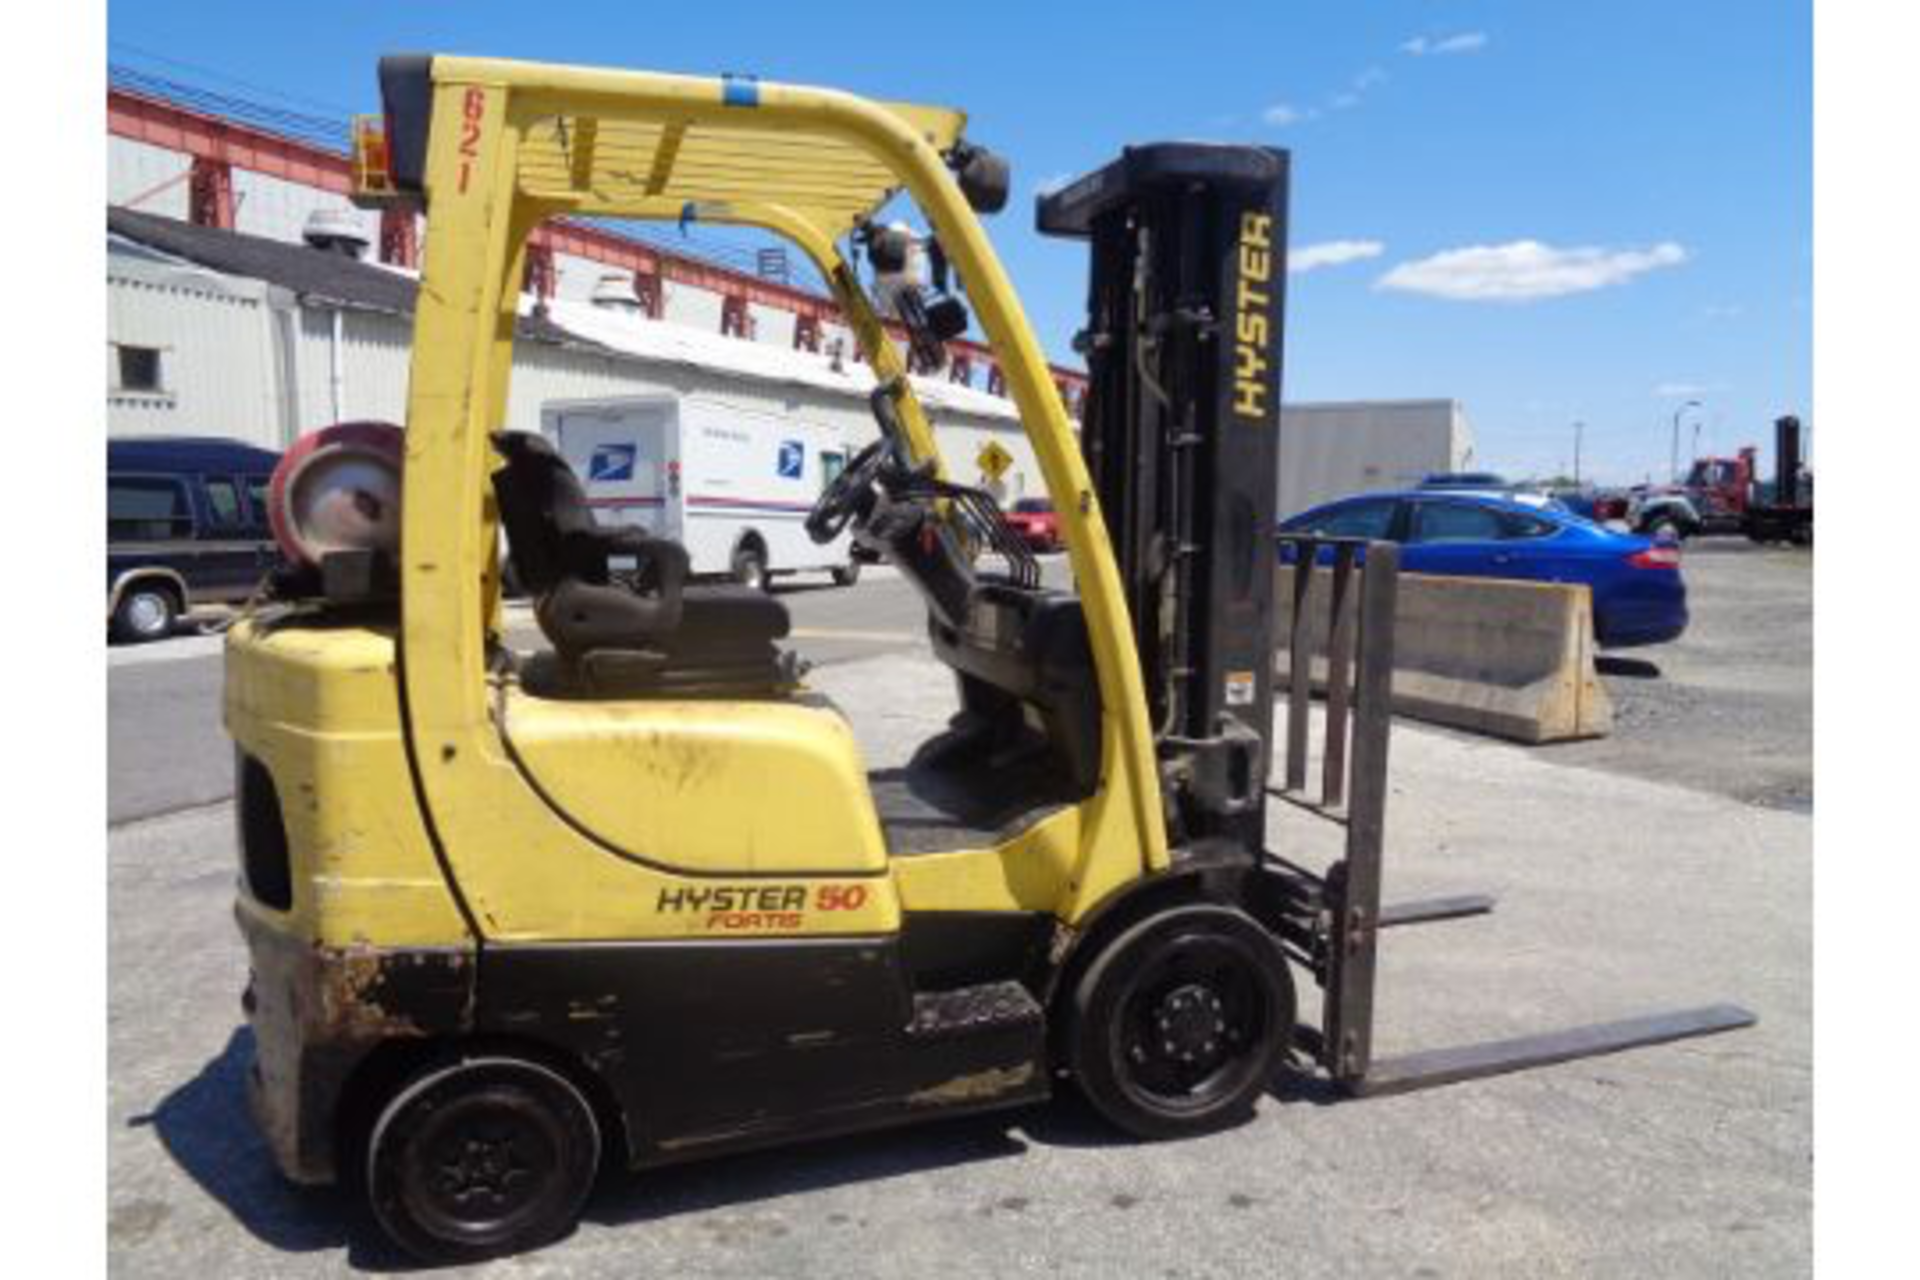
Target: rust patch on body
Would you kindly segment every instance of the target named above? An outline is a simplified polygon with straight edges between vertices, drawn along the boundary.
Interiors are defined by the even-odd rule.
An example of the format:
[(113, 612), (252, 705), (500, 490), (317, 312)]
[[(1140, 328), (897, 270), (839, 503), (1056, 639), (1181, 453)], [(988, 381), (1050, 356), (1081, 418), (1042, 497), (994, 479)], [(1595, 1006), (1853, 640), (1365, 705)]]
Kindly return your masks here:
[(458, 1033), (471, 1027), (478, 960), (471, 949), (459, 947), (378, 948), (362, 943), (330, 947), (265, 921), (236, 904), (236, 916), (248, 946), (251, 974), (243, 1005), (254, 1034), (254, 1051), (246, 1084), (254, 1115), (282, 1173), (298, 1183), (325, 1183), (336, 1176), (333, 1119), (338, 1096), (357, 1063), (382, 1041)]
[(1029, 1061), (1013, 1067), (989, 1069), (956, 1077), (948, 1081), (910, 1094), (907, 1099), (909, 1104), (924, 1106), (945, 1106), (991, 1099), (1018, 1090), (1033, 1079), (1034, 1067)]
[(319, 1041), (384, 1039), (394, 1037), (419, 1037), (450, 1029), (443, 1024), (450, 1007), (465, 1011), (471, 999), (473, 956), (461, 951), (394, 951), (359, 946), (340, 949), (316, 947), (312, 953), (312, 999), (306, 1020), (308, 1037)]

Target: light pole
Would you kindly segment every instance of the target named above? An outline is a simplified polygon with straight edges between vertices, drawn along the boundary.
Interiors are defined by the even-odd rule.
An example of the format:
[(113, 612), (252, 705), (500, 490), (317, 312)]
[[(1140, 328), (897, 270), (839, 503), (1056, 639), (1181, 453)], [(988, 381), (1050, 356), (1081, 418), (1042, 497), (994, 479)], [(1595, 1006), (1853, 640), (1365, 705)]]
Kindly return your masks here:
[(1680, 480), (1678, 464), (1679, 419), (1688, 408), (1702, 408), (1701, 401), (1690, 399), (1677, 408), (1673, 413), (1670, 453), (1670, 483), (1678, 484)]
[(1584, 425), (1583, 421), (1576, 420), (1573, 425), (1574, 431), (1573, 473), (1572, 477), (1575, 487), (1579, 487), (1581, 480), (1581, 465), (1582, 437)]

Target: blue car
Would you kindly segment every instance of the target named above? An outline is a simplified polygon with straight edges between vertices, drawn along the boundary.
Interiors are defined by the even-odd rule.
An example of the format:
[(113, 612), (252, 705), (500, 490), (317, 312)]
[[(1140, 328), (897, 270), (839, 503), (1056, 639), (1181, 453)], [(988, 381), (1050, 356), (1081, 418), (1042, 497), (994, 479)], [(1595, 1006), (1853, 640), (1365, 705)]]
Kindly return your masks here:
[(1683, 634), (1689, 619), (1678, 548), (1646, 537), (1610, 531), (1544, 500), (1498, 494), (1426, 490), (1359, 495), (1311, 509), (1283, 522), (1281, 532), (1390, 541), (1401, 544), (1401, 569), (1411, 573), (1587, 584), (1591, 590), (1596, 643), (1602, 648), (1623, 648), (1668, 642)]

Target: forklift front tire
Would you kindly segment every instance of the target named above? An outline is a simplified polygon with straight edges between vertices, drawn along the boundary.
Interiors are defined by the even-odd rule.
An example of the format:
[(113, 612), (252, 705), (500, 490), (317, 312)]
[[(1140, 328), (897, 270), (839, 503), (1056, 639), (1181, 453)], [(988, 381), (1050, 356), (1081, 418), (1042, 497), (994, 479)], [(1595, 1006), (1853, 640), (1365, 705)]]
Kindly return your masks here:
[(491, 1055), (441, 1063), (421, 1071), (397, 1091), (374, 1122), (367, 1145), (366, 1186), (373, 1213), (386, 1233), (408, 1253), (427, 1263), (471, 1262), (537, 1248), (570, 1232), (593, 1183), (601, 1152), (600, 1132), (591, 1106), (572, 1083), (548, 1067), (521, 1058)]
[(1162, 1139), (1213, 1131), (1235, 1123), (1249, 1113), (1278, 1070), (1294, 1026), (1296, 1000), (1285, 959), (1274, 936), (1242, 912), (1217, 904), (1180, 905), (1147, 918), (1115, 937), (1092, 962), (1075, 987), (1069, 1027), (1068, 1066), (1084, 1095), (1111, 1123), (1137, 1138)]

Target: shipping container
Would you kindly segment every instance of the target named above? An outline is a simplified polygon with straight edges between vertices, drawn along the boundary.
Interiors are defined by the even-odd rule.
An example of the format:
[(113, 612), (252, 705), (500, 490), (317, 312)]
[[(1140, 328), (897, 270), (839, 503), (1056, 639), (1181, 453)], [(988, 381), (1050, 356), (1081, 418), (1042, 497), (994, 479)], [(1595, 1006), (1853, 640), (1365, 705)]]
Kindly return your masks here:
[(1281, 413), (1278, 516), (1281, 520), (1325, 502), (1363, 492), (1412, 487), (1430, 473), (1467, 470), (1474, 459), (1473, 434), (1462, 405), (1449, 399), (1307, 403), (1284, 405)]

